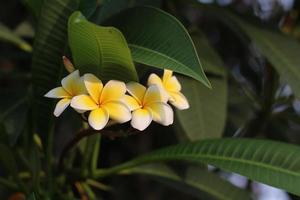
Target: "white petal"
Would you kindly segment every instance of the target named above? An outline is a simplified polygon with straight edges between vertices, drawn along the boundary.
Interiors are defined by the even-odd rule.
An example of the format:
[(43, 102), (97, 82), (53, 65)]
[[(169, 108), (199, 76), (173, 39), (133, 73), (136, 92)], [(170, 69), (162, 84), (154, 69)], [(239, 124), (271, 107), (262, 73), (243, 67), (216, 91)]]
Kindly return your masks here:
[(147, 128), (150, 124), (152, 120), (152, 117), (151, 112), (145, 109), (138, 109), (132, 112), (132, 118), (131, 123), (132, 127), (141, 131), (142, 131)]
[(66, 99), (61, 99), (56, 105), (54, 112), (54, 114), (56, 117), (60, 116), (63, 111), (68, 107), (71, 101), (71, 99), (65, 98)]
[(180, 110), (188, 109), (189, 108), (189, 104), (187, 99), (186, 98), (182, 93), (178, 92), (170, 92), (171, 97), (169, 101), (170, 101), (170, 103)]
[(163, 75), (163, 81), (164, 83), (170, 79), (172, 77), (173, 71), (166, 69), (165, 68)]
[(109, 118), (109, 115), (106, 109), (101, 108), (97, 108), (97, 109), (91, 111), (88, 118), (88, 121), (91, 127), (96, 130), (100, 130), (104, 128), (108, 122)]
[(154, 103), (149, 105), (144, 109), (151, 111), (152, 115), (154, 121), (163, 125), (166, 126), (173, 124), (174, 118), (173, 110), (172, 109), (168, 104), (160, 102), (156, 103)]
[(149, 86), (146, 92), (143, 100), (143, 104), (146, 105), (156, 102), (165, 102), (167, 101), (165, 91), (160, 88), (160, 87), (156, 85), (152, 85), (150, 86)]
[(151, 73), (148, 79), (147, 85), (150, 86), (151, 85), (155, 85), (162, 86), (162, 81), (160, 77), (155, 74), (152, 73), (152, 75)]
[(126, 92), (126, 86), (124, 82), (113, 80), (109, 80), (111, 81), (107, 82), (103, 88), (100, 99), (100, 103), (104, 103), (109, 101), (113, 101), (118, 100), (116, 101), (122, 100)]
[(131, 118), (131, 114), (130, 110), (123, 102), (119, 101), (110, 101), (104, 104), (101, 104), (101, 107), (105, 108), (108, 112), (109, 114), (109, 118), (111, 118), (113, 120), (118, 122), (119, 123), (124, 123), (130, 120)]
[(84, 83), (89, 94), (93, 99), (95, 102), (99, 102), (100, 101), (100, 97), (103, 87), (102, 81), (95, 76), (96, 75), (90, 74), (86, 74), (83, 76), (84, 82)]
[(126, 84), (126, 86), (128, 93), (134, 97), (139, 104), (141, 104), (141, 102), (142, 102), (146, 91), (146, 87), (136, 82), (130, 82)]
[(65, 89), (61, 87), (56, 87), (58, 88), (55, 88), (51, 90), (46, 94), (43, 96), (50, 98), (67, 98), (72, 96), (65, 90)]
[(98, 108), (99, 107), (90, 96), (86, 95), (80, 95), (73, 97), (71, 103), (71, 107), (73, 107), (74, 109), (83, 110), (81, 111), (85, 110), (85, 111), (89, 110), (93, 110)]
[(123, 99), (123, 101), (127, 106), (130, 110), (131, 111), (135, 110), (142, 107), (140, 106), (142, 105), (139, 105), (137, 100), (131, 96), (127, 95), (125, 95)]
[(61, 83), (63, 88), (69, 93), (74, 96), (76, 95), (74, 90), (77, 90), (75, 89), (77, 86), (77, 82), (80, 78), (79, 71), (77, 70), (73, 72), (67, 76), (62, 79)]
[(172, 77), (168, 79), (169, 80), (165, 82), (164, 85), (165, 89), (168, 91), (175, 92), (179, 92), (181, 89), (181, 85), (178, 80), (175, 76), (172, 76)]

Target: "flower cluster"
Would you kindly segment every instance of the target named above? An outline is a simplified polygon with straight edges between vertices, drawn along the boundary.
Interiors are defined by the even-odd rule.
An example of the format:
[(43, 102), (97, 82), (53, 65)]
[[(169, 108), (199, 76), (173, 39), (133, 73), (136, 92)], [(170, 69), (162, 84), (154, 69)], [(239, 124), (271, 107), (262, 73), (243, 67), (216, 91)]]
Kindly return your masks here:
[(124, 123), (131, 120), (131, 126), (141, 131), (147, 128), (150, 124), (152, 120), (165, 126), (173, 124), (173, 111), (171, 107), (168, 103), (169, 102), (178, 109), (185, 109), (189, 108), (188, 101), (180, 91), (181, 86), (176, 77), (172, 75), (172, 71), (165, 69), (162, 79), (155, 74), (150, 74), (148, 81), (148, 88), (136, 82), (130, 82), (126, 84), (123, 82), (115, 80), (110, 80), (104, 86), (101, 80), (94, 75), (89, 73), (80, 76), (79, 71), (72, 70), (73, 66), (65, 60), (65, 66), (68, 66), (69, 75), (62, 79), (61, 86), (53, 89), (48, 92), (44, 97), (61, 99), (57, 103), (53, 114), (58, 117), (69, 105), (80, 113), (88, 112), (88, 123), (93, 129), (100, 130), (104, 128), (110, 120), (120, 123)]

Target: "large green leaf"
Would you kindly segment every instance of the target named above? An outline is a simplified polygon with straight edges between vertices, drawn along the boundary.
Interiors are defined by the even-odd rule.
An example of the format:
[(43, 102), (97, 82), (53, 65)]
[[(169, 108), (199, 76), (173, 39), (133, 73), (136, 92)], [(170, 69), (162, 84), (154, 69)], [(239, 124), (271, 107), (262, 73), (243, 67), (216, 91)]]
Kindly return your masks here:
[(9, 42), (15, 45), (21, 49), (25, 51), (30, 52), (32, 51), (32, 48), (30, 44), (29, 44), (24, 40), (12, 31), (7, 27), (0, 23), (0, 40), (4, 41)]
[(210, 88), (210, 84), (204, 73), (193, 43), (188, 33), (184, 27), (176, 18), (161, 10), (153, 7), (135, 7), (126, 10), (116, 15), (105, 22), (105, 24), (114, 26), (120, 29), (127, 39), (134, 61), (147, 65), (164, 69), (169, 69), (174, 71), (191, 77), (201, 82)]
[(15, 158), (11, 150), (7, 145), (0, 143), (0, 162), (3, 167), (4, 165), (4, 167), (10, 174), (11, 175), (17, 176), (17, 166)]
[(37, 19), (39, 16), (41, 11), (42, 5), (43, 7), (44, 0), (23, 0), (22, 2), (28, 7), (35, 16)]
[(300, 59), (299, 55), (300, 49), (300, 45), (299, 41), (288, 36), (284, 35), (277, 30), (270, 29), (263, 24), (256, 21), (255, 23), (251, 23), (245, 20), (240, 16), (234, 14), (224, 9), (213, 7), (209, 7), (194, 3), (198, 7), (206, 11), (210, 12), (217, 18), (224, 23), (236, 33), (238, 37), (244, 39), (242, 32), (248, 37), (249, 37), (258, 49), (262, 55), (266, 57), (267, 59), (277, 71), (285, 82), (289, 84), (294, 92), (299, 99), (300, 97)]
[(117, 29), (113, 27), (102, 27), (87, 21), (80, 12), (75, 12), (70, 18), (68, 27), (69, 43), (75, 65), (80, 71), (82, 73), (92, 73), (100, 77), (101, 79), (106, 80), (115, 79), (125, 81), (137, 81), (137, 75), (127, 43), (121, 32)]
[(119, 12), (125, 9), (135, 6), (146, 6), (144, 5), (151, 6), (160, 7), (161, 3), (161, 0), (104, 0), (103, 4), (100, 9), (95, 15), (94, 20), (95, 23), (100, 24), (106, 20), (110, 17)]
[(299, 157), (300, 153), (300, 147), (294, 145), (278, 142), (265, 140), (245, 139), (211, 139), (209, 140), (204, 140), (171, 146), (153, 152), (112, 168), (99, 170), (96, 175), (100, 177), (115, 173), (119, 171), (143, 164), (156, 162), (176, 160), (179, 161), (187, 161), (204, 163), (208, 164), (249, 177), (250, 179), (284, 189), (289, 192), (300, 196), (299, 183), (300, 185), (300, 161)]
[(41, 13), (39, 17), (39, 21), (34, 45), (34, 49), (32, 65), (33, 93), (34, 91), (34, 110), (35, 120), (39, 133), (43, 132), (46, 133), (50, 130), (51, 124), (53, 117), (52, 111), (53, 107), (52, 101), (43, 97), (49, 90), (57, 86), (61, 77), (61, 73), (63, 69), (62, 64), (62, 57), (64, 54), (64, 47), (66, 47), (67, 33), (67, 22), (69, 17), (74, 10), (77, 9), (79, 1), (75, 0), (47, 0), (43, 5)]
[(28, 110), (28, 106), (29, 106), (26, 98), (21, 98), (23, 99), (18, 100), (15, 104), (9, 107), (3, 112), (0, 115), (0, 124), (3, 124), (3, 128), (4, 127), (9, 140), (10, 145), (14, 145), (16, 143), (19, 136), (24, 129)]
[(79, 10), (83, 13), (83, 15), (87, 17), (88, 18), (94, 13), (97, 7), (97, 0), (80, 0)]
[(300, 43), (296, 40), (290, 37), (286, 36), (282, 34), (277, 31), (268, 29), (263, 26), (265, 25), (257, 25), (251, 24), (241, 19), (241, 18), (230, 13), (228, 13), (228, 17), (246, 33), (255, 44), (260, 51), (268, 60), (277, 71), (285, 82), (287, 82), (295, 93), (298, 98), (300, 98), (300, 59), (299, 55), (300, 49)]
[(28, 92), (27, 88), (19, 87), (9, 87), (0, 87), (0, 96), (2, 97), (0, 100), (0, 123), (5, 131), (5, 135), (2, 136), (8, 140), (2, 140), (3, 143), (13, 146), (16, 142), (18, 138), (22, 131), (24, 131), (25, 126), (27, 119), (29, 103), (28, 98), (27, 92)]
[(199, 56), (203, 63), (205, 71), (213, 74), (210, 79), (212, 85), (212, 89), (209, 89), (193, 79), (186, 77), (179, 77), (182, 87), (182, 91), (189, 101), (190, 108), (186, 110), (176, 110), (176, 114), (180, 127), (181, 125), (180, 134), (183, 131), (185, 137), (189, 140), (193, 141), (208, 138), (216, 138), (221, 137), (226, 120), (227, 98), (227, 76), (221, 60), (213, 48), (209, 44), (204, 35), (197, 34), (199, 35), (193, 37), (194, 42)]
[(135, 174), (146, 175), (154, 178), (159, 181), (184, 192), (187, 192), (201, 199), (228, 200), (238, 200), (236, 199), (250, 200), (251, 198), (249, 192), (236, 187), (221, 178), (213, 173), (205, 170), (194, 167), (189, 167), (183, 177), (179, 175), (173, 170), (167, 166), (162, 164), (150, 164), (148, 165), (139, 166), (132, 168), (119, 172), (122, 174)]
[(100, 24), (105, 20), (110, 17), (116, 13), (120, 12), (120, 11), (129, 7), (132, 6), (131, 2), (133, 1), (129, 0), (105, 0), (99, 11), (97, 12), (94, 21), (95, 23)]

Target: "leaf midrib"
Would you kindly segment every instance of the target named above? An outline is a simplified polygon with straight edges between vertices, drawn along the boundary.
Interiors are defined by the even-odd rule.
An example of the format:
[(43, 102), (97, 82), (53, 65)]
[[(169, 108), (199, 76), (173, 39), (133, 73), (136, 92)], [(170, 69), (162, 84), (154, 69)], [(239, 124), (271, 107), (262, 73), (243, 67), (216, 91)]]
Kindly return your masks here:
[(167, 55), (157, 51), (153, 50), (149, 48), (144, 47), (130, 43), (128, 44), (131, 48), (132, 47), (146, 51), (156, 54), (160, 55), (161, 56), (166, 58), (182, 67), (184, 67), (184, 69), (186, 69), (191, 73), (195, 76), (193, 77), (197, 77), (197, 79), (202, 78), (200, 77), (199, 77), (197, 73), (195, 71), (188, 67), (184, 64), (172, 58)]
[[(187, 154), (182, 154), (178, 155), (174, 155), (175, 160), (185, 160), (189, 161), (190, 159), (186, 159), (191, 157), (191, 160), (203, 159), (210, 159), (219, 160), (224, 161), (222, 160), (228, 161), (240, 163), (247, 164), (254, 166), (257, 166), (262, 168), (274, 170), (274, 171), (283, 173), (294, 176), (300, 177), (300, 173), (298, 173), (278, 167), (274, 167), (274, 166), (269, 164), (265, 164), (260, 162), (248, 160), (235, 158), (229, 157), (220, 156), (204, 155), (199, 156)], [(152, 156), (162, 156), (160, 155), (149, 155)], [(168, 159), (173, 160), (171, 156), (170, 158), (166, 158)], [(160, 160), (162, 159), (160, 158), (159, 158)], [(183, 158), (180, 158), (181, 157)]]

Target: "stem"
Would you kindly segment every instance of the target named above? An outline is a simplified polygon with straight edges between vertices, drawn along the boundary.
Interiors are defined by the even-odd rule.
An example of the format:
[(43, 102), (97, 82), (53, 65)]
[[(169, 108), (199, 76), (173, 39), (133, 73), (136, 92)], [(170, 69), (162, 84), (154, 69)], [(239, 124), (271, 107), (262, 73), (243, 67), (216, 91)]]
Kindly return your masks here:
[(95, 142), (96, 142), (93, 136), (86, 138), (85, 148), (84, 152), (83, 159), (81, 167), (81, 174), (83, 177), (87, 176), (89, 168), (88, 165), (89, 167), (89, 162), (91, 159), (93, 153), (94, 145), (95, 147)]
[(17, 185), (14, 183), (6, 179), (0, 177), (0, 185), (2, 185), (13, 190), (18, 190), (19, 189)]
[(47, 169), (47, 177), (48, 193), (48, 197), (51, 199), (53, 191), (53, 178), (52, 161), (52, 157), (53, 151), (52, 153), (53, 147), (54, 131), (54, 127), (52, 126), (50, 131), (49, 131), (46, 151), (46, 155)]
[(98, 161), (100, 152), (101, 142), (101, 135), (99, 134), (95, 136), (95, 139), (96, 143), (94, 145), (94, 150), (92, 155), (91, 166), (91, 171), (92, 177), (97, 169)]
[(58, 165), (59, 169), (62, 169), (63, 167), (63, 161), (67, 153), (82, 139), (87, 136), (92, 135), (96, 133), (97, 133), (97, 131), (92, 129), (85, 129), (80, 131), (79, 131), (71, 141), (64, 147), (59, 160), (59, 164)]

